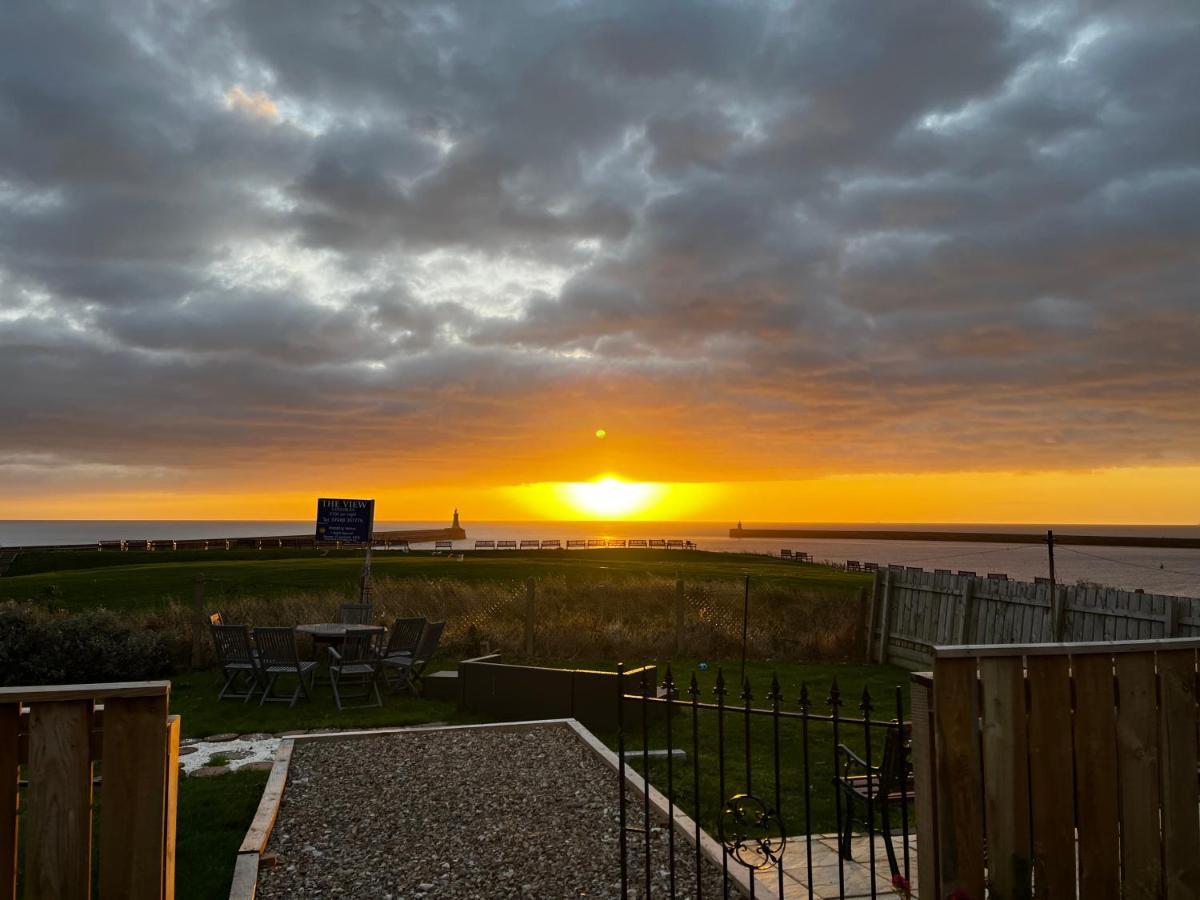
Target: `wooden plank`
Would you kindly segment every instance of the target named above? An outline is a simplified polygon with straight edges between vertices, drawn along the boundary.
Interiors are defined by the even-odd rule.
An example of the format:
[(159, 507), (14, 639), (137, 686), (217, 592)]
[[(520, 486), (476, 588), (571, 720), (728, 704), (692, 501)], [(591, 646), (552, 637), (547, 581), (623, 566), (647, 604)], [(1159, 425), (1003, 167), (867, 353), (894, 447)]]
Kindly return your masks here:
[(961, 889), (970, 897), (984, 897), (984, 848), (982, 775), (979, 754), (977, 682), (975, 661), (970, 659), (934, 660), (934, 700), (938, 813), (940, 886), (941, 896)]
[(974, 599), (974, 579), (964, 578), (962, 591), (958, 605), (959, 613), (957, 621), (956, 636), (955, 642), (959, 644), (967, 644), (970, 631), (970, 624), (973, 613)]
[(1118, 697), (1117, 728), (1117, 748), (1121, 817), (1121, 836), (1125, 897), (1160, 897), (1162, 878), (1159, 825), (1159, 750), (1156, 676), (1154, 654), (1148, 651), (1138, 654), (1126, 654), (1116, 658)]
[(168, 718), (164, 736), (166, 747), (166, 799), (164, 819), (164, 849), (163, 886), (162, 895), (165, 900), (174, 900), (175, 892), (175, 871), (179, 769), (179, 748), (181, 725), (180, 715), (173, 715)]
[(887, 659), (887, 647), (890, 637), (889, 631), (891, 626), (890, 614), (892, 587), (894, 573), (889, 569), (885, 574), (884, 590), (881, 614), (881, 626), (879, 642), (879, 655), (877, 660), (881, 663), (885, 663)]
[(1000, 657), (980, 661), (982, 721), (983, 772), (988, 856), (989, 896), (998, 900), (1028, 899), (1032, 896), (1032, 868), (1024, 673), (1023, 660), (1018, 657)]
[(1115, 719), (1115, 701), (1112, 658), (1103, 654), (1071, 657), (1076, 701), (1074, 727), (1080, 873), (1080, 896), (1088, 898), (1118, 898), (1120, 893), (1117, 784), (1114, 775), (1117, 770)]
[(1028, 739), (1034, 877), (1039, 898), (1054, 898), (1074, 897), (1076, 884), (1074, 815), (1072, 738), (1069, 726), (1071, 699), (1068, 658), (1064, 655), (1031, 658), (1027, 659), (1029, 700)]
[(29, 900), (86, 900), (91, 894), (91, 835), (92, 765), (89, 753), (89, 742), (93, 704), (89, 699), (32, 704), (30, 713), (28, 819), (22, 842), (25, 847), (25, 897)]
[(16, 703), (0, 703), (0, 900), (16, 900), (17, 846), (19, 798), (18, 784), (19, 776), (18, 754), (19, 750), (20, 705)]
[(265, 851), (275, 822), (286, 785), (294, 741), (284, 739), (277, 750), (275, 759), (254, 818), (239, 849), (239, 853), (252, 852), (260, 854)]
[(1160, 743), (1163, 807), (1163, 819), (1166, 898), (1200, 898), (1200, 822), (1197, 817), (1200, 804), (1197, 780), (1198, 754), (1197, 735), (1196, 655), (1194, 651), (1173, 651), (1158, 654), (1161, 697), (1161, 730)]
[(0, 688), (0, 702), (22, 701), (27, 705), (51, 701), (84, 700), (103, 700), (110, 697), (130, 697), (153, 696), (169, 694), (170, 681), (146, 681), (144, 682), (125, 682), (73, 685), (24, 687), (20, 686)]
[(933, 686), (930, 672), (912, 674), (910, 697), (910, 713), (912, 729), (912, 762), (914, 773), (914, 800), (917, 838), (917, 871), (928, 873), (930, 895), (942, 896), (933, 881), (940, 870), (937, 864), (937, 811), (935, 757), (935, 738), (933, 708)]
[(100, 890), (103, 897), (119, 896), (139, 900), (160, 900), (164, 881), (166, 785), (166, 744), (163, 734), (168, 712), (166, 695), (145, 697), (110, 698), (106, 701), (103, 740), (103, 782), (101, 790), (102, 810), (100, 828)]
[(256, 895), (259, 863), (259, 855), (255, 853), (239, 853), (235, 865), (229, 896), (229, 900), (254, 900)]
[(1180, 638), (1169, 640), (1156, 639), (1110, 643), (1102, 642), (1072, 642), (1018, 645), (1014, 644), (985, 644), (937, 646), (938, 658), (982, 658), (992, 656), (1027, 656), (1068, 654), (1072, 656), (1097, 654), (1102, 655), (1114, 655), (1124, 653), (1139, 653), (1147, 650), (1163, 652), (1171, 650), (1200, 650), (1200, 638)]

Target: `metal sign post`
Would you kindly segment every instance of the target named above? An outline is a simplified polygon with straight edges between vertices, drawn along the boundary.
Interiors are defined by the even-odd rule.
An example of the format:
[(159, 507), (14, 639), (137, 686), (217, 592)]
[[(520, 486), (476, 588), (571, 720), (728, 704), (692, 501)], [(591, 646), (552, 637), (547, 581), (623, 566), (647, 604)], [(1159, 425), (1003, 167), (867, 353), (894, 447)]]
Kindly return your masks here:
[(366, 550), (363, 568), (360, 579), (360, 602), (369, 604), (371, 591), (371, 567), (375, 500), (369, 499), (318, 498), (316, 529), (316, 542), (330, 542), (365, 545)]

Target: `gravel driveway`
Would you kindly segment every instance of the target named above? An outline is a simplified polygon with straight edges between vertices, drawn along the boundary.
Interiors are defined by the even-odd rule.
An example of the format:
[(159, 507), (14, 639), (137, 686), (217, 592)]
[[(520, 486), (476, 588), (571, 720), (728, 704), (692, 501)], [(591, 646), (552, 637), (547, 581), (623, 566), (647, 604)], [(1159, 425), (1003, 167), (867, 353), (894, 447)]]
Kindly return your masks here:
[[(290, 776), (269, 848), (278, 863), (260, 869), (259, 896), (266, 898), (319, 897), (370, 898), (619, 898), (618, 821), (615, 774), (572, 734), (559, 726), (521, 732), (476, 729), (418, 732), (352, 740), (297, 743), (291, 761)], [(654, 828), (655, 843), (655, 896), (666, 896), (666, 829)], [(677, 877), (682, 898), (695, 881), (688, 845), (677, 842)], [(630, 896), (641, 896), (641, 835), (630, 834)], [(720, 896), (720, 872), (705, 871), (705, 896)], [(630, 794), (630, 816), (640, 816), (641, 803)]]

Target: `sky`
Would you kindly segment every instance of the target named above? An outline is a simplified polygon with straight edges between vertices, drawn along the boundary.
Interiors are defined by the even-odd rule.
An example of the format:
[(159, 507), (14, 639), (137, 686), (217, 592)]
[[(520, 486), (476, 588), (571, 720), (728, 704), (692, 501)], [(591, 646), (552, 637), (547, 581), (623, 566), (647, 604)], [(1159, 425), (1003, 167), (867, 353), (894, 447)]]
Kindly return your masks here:
[(1027, 2), (816, 0), (795, 3), (614, 0), (546, 2), (41, 2), (6, 5), (0, 30), (0, 518), (305, 518), (319, 495), (375, 497), (386, 520), (445, 518), (458, 505), (465, 520), (604, 516), (762, 521), (1200, 522), (1200, 9), (1193, 0)]

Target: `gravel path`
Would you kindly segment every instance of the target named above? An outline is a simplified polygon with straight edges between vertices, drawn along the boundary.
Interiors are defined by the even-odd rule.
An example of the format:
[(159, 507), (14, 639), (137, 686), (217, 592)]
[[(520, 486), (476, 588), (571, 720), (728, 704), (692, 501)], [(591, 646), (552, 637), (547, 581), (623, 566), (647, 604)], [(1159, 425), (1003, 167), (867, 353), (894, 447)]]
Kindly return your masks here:
[[(268, 850), (278, 855), (277, 864), (260, 869), (259, 895), (264, 898), (318, 897), (371, 898), (526, 898), (619, 897), (618, 818), (615, 774), (590, 750), (564, 729), (548, 727), (531, 731), (447, 730), (344, 741), (300, 742), (292, 757), (289, 781)], [(654, 896), (667, 896), (666, 830), (653, 828)], [(677, 841), (677, 875), (680, 897), (689, 896), (694, 877), (688, 846)], [(640, 897), (642, 835), (630, 834), (630, 897)], [(706, 869), (704, 896), (720, 896), (720, 874)], [(640, 816), (641, 803), (630, 795), (630, 815)]]

